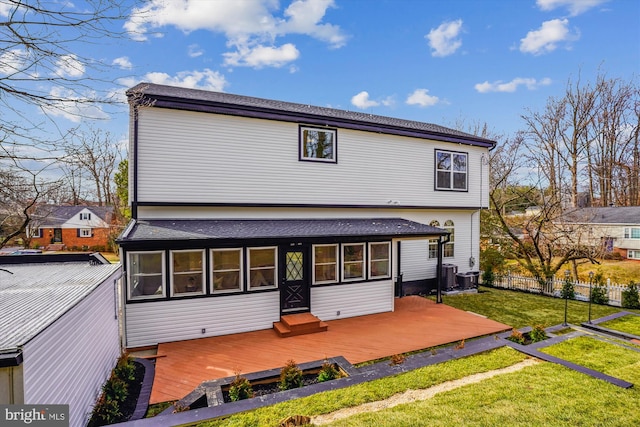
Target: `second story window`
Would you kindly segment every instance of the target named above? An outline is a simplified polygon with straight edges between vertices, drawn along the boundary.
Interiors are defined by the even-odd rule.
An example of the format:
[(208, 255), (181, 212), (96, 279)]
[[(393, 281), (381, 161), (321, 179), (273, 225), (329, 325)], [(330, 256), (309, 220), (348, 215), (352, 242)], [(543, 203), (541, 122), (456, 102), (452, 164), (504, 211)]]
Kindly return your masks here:
[(80, 220), (91, 220), (91, 213), (80, 213)]
[(468, 159), (468, 153), (462, 153), (436, 150), (435, 155), (435, 186), (436, 190), (467, 191)]
[(300, 143), (299, 152), (300, 160), (316, 161), (332, 163), (337, 163), (336, 149), (337, 139), (336, 130), (330, 129), (325, 129), (306, 127), (300, 127)]

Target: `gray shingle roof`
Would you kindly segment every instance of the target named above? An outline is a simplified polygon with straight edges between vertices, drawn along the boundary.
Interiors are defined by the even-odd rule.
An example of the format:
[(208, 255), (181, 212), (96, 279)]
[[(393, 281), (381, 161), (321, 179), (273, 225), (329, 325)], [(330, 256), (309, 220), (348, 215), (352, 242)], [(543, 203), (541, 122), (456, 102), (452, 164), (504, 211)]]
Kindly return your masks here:
[(296, 238), (352, 237), (364, 236), (387, 237), (405, 237), (434, 236), (447, 234), (446, 230), (400, 218), (371, 218), (369, 219), (282, 219), (248, 220), (148, 220), (136, 222), (129, 232), (122, 235), (118, 242), (123, 243), (141, 241), (174, 240), (209, 240), (226, 239), (230, 240)]
[(593, 207), (577, 209), (566, 214), (565, 218), (570, 222), (590, 224), (610, 224), (633, 225), (640, 225), (640, 206), (632, 206), (630, 207)]
[(87, 262), (75, 263), (62, 262), (64, 263), (40, 263), (13, 265), (6, 265), (2, 267), (11, 272), (0, 271), (0, 353), (14, 352), (33, 338), (79, 302), (105, 280), (120, 268), (120, 264), (111, 264), (91, 265)]
[(78, 205), (74, 206), (60, 205), (39, 205), (34, 212), (34, 218), (38, 220), (40, 226), (47, 226), (56, 227), (62, 225), (86, 208), (104, 221), (108, 223), (111, 221), (111, 216), (113, 213), (114, 208), (107, 206), (96, 206)]
[[(265, 118), (282, 117), (282, 113), (288, 114), (290, 118), (329, 120), (325, 124), (332, 126), (345, 126), (348, 122), (352, 125), (358, 124), (367, 125), (374, 131), (393, 134), (405, 134), (410, 131), (415, 136), (423, 135), (436, 139), (447, 137), (454, 137), (459, 142), (465, 142), (472, 145), (495, 146), (495, 141), (482, 138), (463, 132), (434, 124), (344, 110), (246, 96), (217, 92), (192, 89), (147, 83), (140, 83), (127, 92), (131, 100), (138, 100), (144, 96), (147, 102), (154, 101), (175, 102), (171, 107), (206, 111), (206, 106), (213, 107), (226, 106), (225, 114), (256, 117), (257, 112)], [(182, 107), (177, 106), (182, 103)]]

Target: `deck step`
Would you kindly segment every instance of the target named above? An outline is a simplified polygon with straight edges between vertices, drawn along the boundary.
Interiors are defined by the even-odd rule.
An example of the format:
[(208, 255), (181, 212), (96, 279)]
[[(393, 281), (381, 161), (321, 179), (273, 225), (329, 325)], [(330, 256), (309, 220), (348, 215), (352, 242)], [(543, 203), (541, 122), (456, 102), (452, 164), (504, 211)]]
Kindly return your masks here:
[(323, 322), (318, 318), (310, 313), (300, 313), (281, 316), (281, 321), (273, 323), (273, 327), (279, 337), (287, 337), (301, 335), (327, 331), (328, 327), (327, 323)]

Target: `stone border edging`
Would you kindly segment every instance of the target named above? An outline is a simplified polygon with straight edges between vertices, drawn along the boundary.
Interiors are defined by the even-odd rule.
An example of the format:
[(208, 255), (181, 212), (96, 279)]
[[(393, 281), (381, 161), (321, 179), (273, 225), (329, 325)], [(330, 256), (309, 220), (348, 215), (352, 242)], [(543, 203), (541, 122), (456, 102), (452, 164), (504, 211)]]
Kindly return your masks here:
[(134, 412), (129, 419), (129, 421), (137, 420), (143, 418), (147, 411), (147, 410), (155, 373), (155, 365), (150, 361), (145, 359), (135, 358), (134, 362), (141, 364), (145, 368), (142, 384)]

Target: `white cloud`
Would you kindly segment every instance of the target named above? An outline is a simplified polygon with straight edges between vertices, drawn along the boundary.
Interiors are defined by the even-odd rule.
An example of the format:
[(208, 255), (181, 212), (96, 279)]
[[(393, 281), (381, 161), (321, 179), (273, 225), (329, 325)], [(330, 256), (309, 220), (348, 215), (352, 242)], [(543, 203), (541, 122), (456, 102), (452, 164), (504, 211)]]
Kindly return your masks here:
[(552, 81), (550, 78), (544, 78), (539, 81), (533, 78), (522, 78), (518, 77), (509, 82), (497, 81), (491, 83), (487, 81), (475, 85), (474, 87), (479, 93), (500, 92), (515, 92), (520, 86), (524, 86), (529, 90), (535, 90), (542, 86), (550, 85)]
[[(198, 30), (206, 30), (215, 33), (223, 33), (227, 38), (227, 45), (236, 51), (224, 53), (228, 65), (247, 66), (282, 66), (285, 61), (292, 61), (298, 58), (299, 53), (293, 44), (287, 43), (280, 46), (275, 42), (277, 38), (293, 34), (305, 35), (325, 42), (335, 49), (345, 45), (347, 38), (339, 26), (322, 22), (327, 10), (334, 6), (334, 0), (293, 0), (283, 12), (279, 14), (279, 2), (275, 0), (226, 0), (208, 1), (186, 0), (151, 0), (143, 6), (134, 9), (130, 18), (123, 26), (135, 40), (147, 40), (150, 34), (160, 36), (157, 32), (165, 27), (175, 27), (186, 33)], [(265, 59), (260, 59), (264, 56), (270, 57)]]
[(362, 91), (351, 98), (351, 103), (356, 107), (362, 109), (379, 106), (380, 104), (379, 102), (369, 99), (369, 93), (366, 91)]
[(21, 49), (13, 49), (4, 51), (0, 56), (0, 75), (8, 75), (17, 73), (23, 71), (25, 67), (28, 56), (27, 52)]
[(61, 55), (56, 62), (56, 74), (60, 77), (64, 77), (79, 78), (84, 74), (85, 70), (85, 66), (78, 58), (75, 54)]
[(536, 3), (541, 10), (546, 11), (550, 11), (558, 8), (565, 7), (569, 10), (570, 16), (575, 16), (583, 13), (591, 9), (609, 1), (610, 0), (537, 0)]
[(429, 95), (427, 89), (416, 89), (413, 93), (408, 96), (405, 102), (409, 105), (417, 105), (421, 107), (427, 107), (432, 106), (440, 102), (440, 99), (436, 96)]
[(528, 32), (525, 38), (521, 39), (520, 51), (526, 53), (531, 53), (537, 55), (550, 52), (556, 49), (559, 43), (575, 41), (579, 38), (579, 33), (570, 34), (568, 27), (569, 21), (566, 19), (555, 19), (543, 22), (540, 29)]
[(429, 42), (429, 46), (433, 49), (432, 56), (441, 57), (447, 56), (453, 54), (457, 49), (461, 47), (462, 42), (459, 38), (462, 28), (463, 21), (459, 18), (458, 20), (449, 22), (443, 22), (437, 29), (432, 29), (425, 37)]
[(197, 44), (192, 44), (188, 46), (188, 56), (192, 58), (195, 58), (203, 55), (204, 54), (204, 50)]
[(128, 70), (132, 69), (132, 64), (129, 59), (128, 57), (124, 56), (120, 57), (113, 60), (113, 65), (116, 65), (122, 69), (126, 69)]
[(101, 109), (99, 105), (85, 101), (89, 99), (96, 99), (97, 95), (93, 93), (86, 94), (80, 98), (75, 91), (54, 85), (50, 90), (49, 97), (57, 101), (52, 102), (51, 105), (42, 108), (50, 115), (65, 118), (75, 123), (78, 123), (86, 119), (108, 119), (110, 116)]
[(143, 81), (152, 83), (204, 90), (219, 91), (223, 91), (228, 84), (224, 76), (218, 72), (207, 69), (201, 71), (185, 71), (179, 72), (174, 76), (160, 72), (150, 72), (138, 79), (130, 78), (124, 78), (117, 81), (122, 85), (126, 87), (133, 87), (138, 83)]
[(247, 66), (255, 68), (261, 68), (266, 66), (275, 67), (280, 67), (295, 60), (299, 57), (300, 53), (293, 44), (288, 43), (279, 47), (274, 47), (258, 45), (250, 47), (246, 46), (239, 46), (238, 51), (234, 52), (229, 52), (222, 55), (225, 57), (224, 64), (230, 66)]

